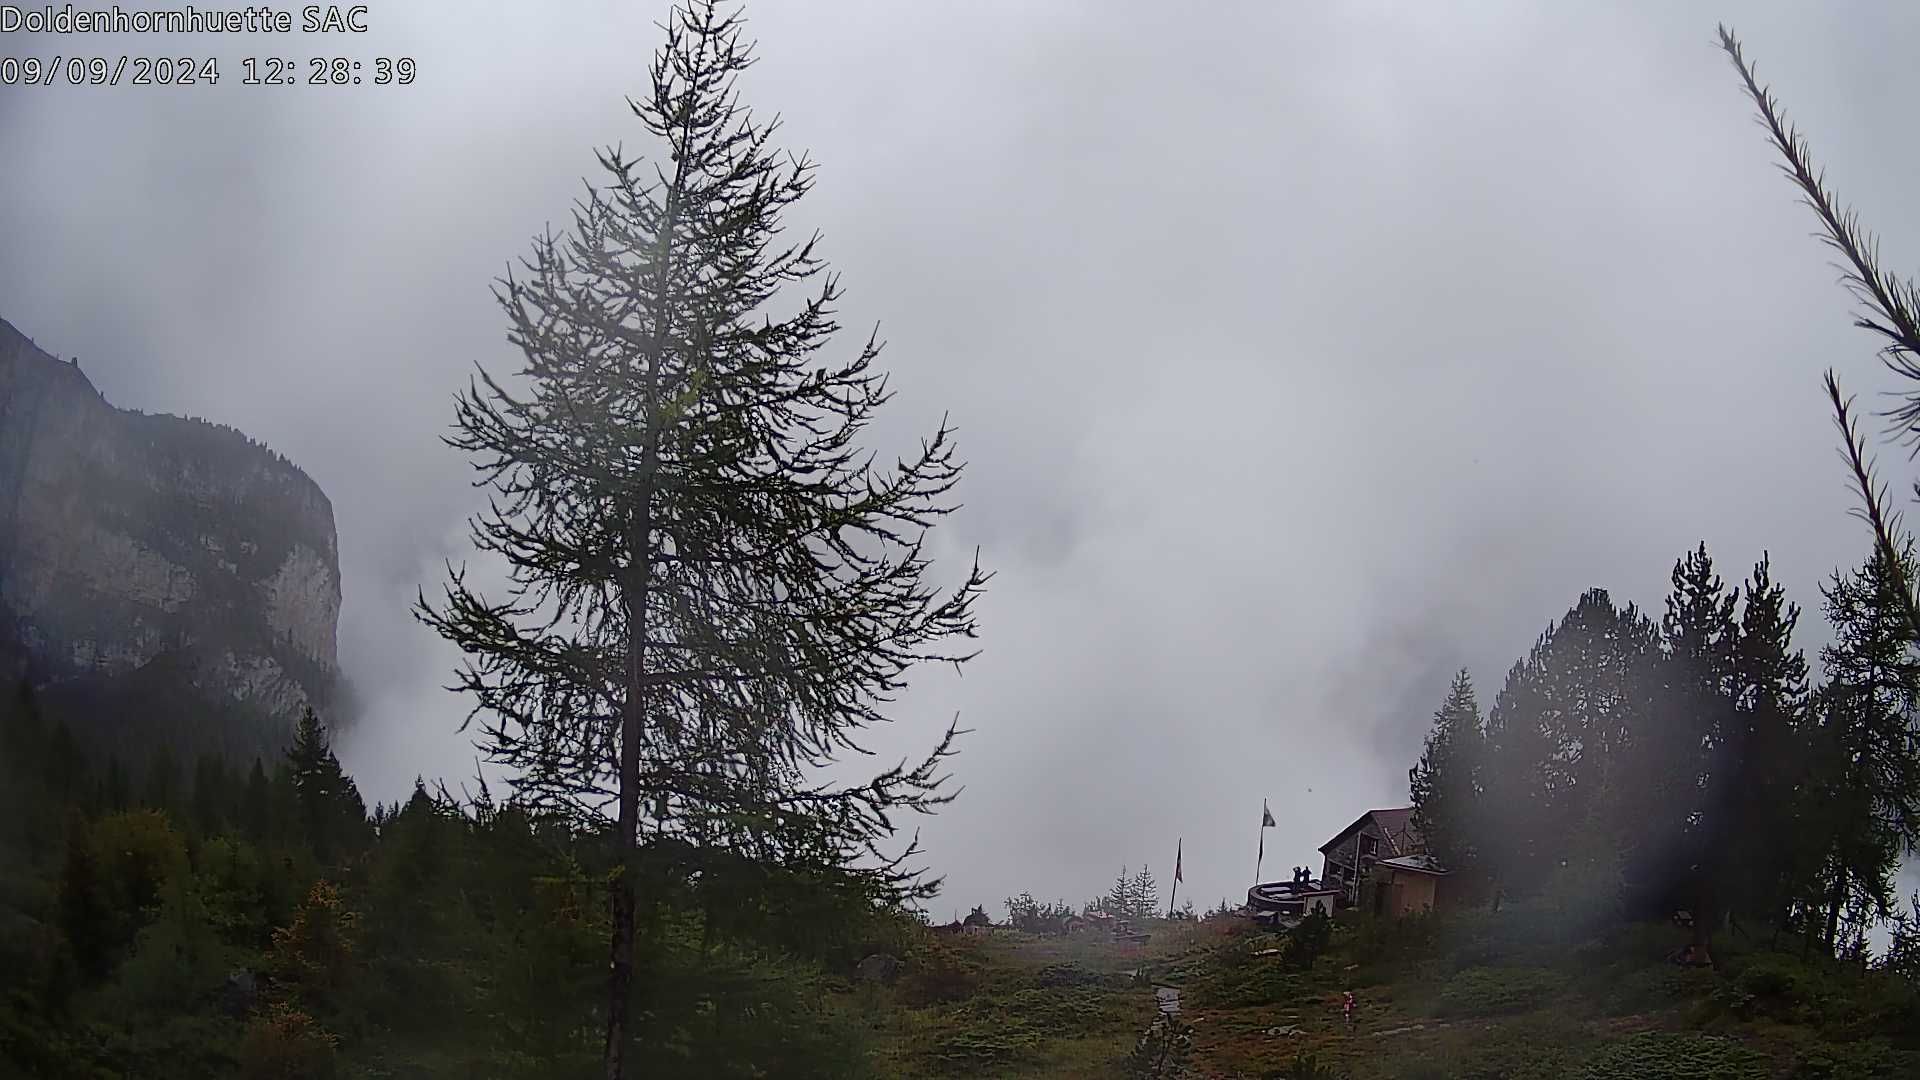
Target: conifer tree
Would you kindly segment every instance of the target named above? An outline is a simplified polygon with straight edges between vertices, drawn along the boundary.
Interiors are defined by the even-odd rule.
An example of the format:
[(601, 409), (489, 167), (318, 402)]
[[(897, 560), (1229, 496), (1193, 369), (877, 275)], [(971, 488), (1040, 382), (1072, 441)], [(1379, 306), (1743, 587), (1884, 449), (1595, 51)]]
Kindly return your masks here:
[(1159, 909), (1159, 902), (1157, 882), (1147, 865), (1143, 864), (1142, 868), (1128, 881), (1128, 913), (1135, 918), (1150, 918), (1157, 914)]
[(263, 843), (272, 837), (273, 798), (270, 784), (261, 760), (256, 757), (251, 766), (241, 798), (242, 815), (241, 826), (246, 836), (256, 843)]
[(231, 782), (223, 759), (214, 753), (201, 754), (195, 765), (191, 802), (193, 823), (202, 835), (211, 835), (224, 827), (230, 814)]
[(125, 770), (117, 756), (110, 756), (102, 788), (101, 803), (108, 812), (115, 812), (129, 808), (131, 801), (129, 785)]
[(1485, 736), (1479, 708), (1469, 672), (1463, 667), (1454, 677), (1448, 696), (1436, 713), (1420, 760), (1409, 773), (1415, 825), (1435, 859), (1463, 880), (1472, 876), (1474, 868), (1473, 841), (1479, 827), (1481, 773)]
[(1779, 925), (1796, 893), (1817, 871), (1820, 843), (1811, 833), (1807, 662), (1791, 644), (1800, 609), (1785, 600), (1784, 588), (1771, 578), (1770, 560), (1763, 555), (1743, 589), (1744, 600), (1733, 662), (1734, 721), (1713, 748), (1710, 787), (1713, 816), (1723, 822), (1709, 843), (1720, 894), (1727, 898), (1729, 914), (1749, 913)]
[(1487, 718), (1487, 760), (1482, 789), (1488, 806), (1497, 807), (1505, 826), (1487, 828), (1479, 835), (1475, 848), (1497, 908), (1505, 895), (1526, 895), (1543, 882), (1554, 839), (1548, 816), (1548, 764), (1551, 748), (1542, 724), (1547, 661), (1555, 628), (1550, 624), (1523, 660), (1513, 664)]
[(1677, 561), (1670, 575), (1672, 587), (1661, 624), (1661, 654), (1656, 673), (1658, 701), (1643, 731), (1635, 761), (1644, 786), (1635, 795), (1644, 812), (1644, 842), (1636, 851), (1634, 876), (1652, 891), (1649, 902), (1688, 908), (1699, 935), (1695, 945), (1705, 948), (1717, 909), (1711, 874), (1705, 867), (1709, 835), (1724, 824), (1707, 816), (1706, 787), (1709, 776), (1708, 750), (1733, 722), (1737, 590), (1727, 591), (1703, 543)]
[(0, 797), (18, 796), (45, 783), (47, 730), (38, 710), (36, 697), (30, 683), (22, 679), (13, 692), (0, 702), (0, 780), (7, 781), (7, 789)]
[[(472, 529), (474, 546), (509, 565), (509, 597), (486, 600), (453, 567), (443, 602), (420, 601), (419, 616), (469, 656), (457, 684), (473, 696), (483, 751), (512, 770), (526, 799), (611, 824), (624, 869), (614, 884), (605, 1056), (609, 1078), (622, 1075), (633, 968), (637, 855), (642, 835), (734, 850), (768, 862), (808, 862), (846, 869), (879, 852), (899, 809), (930, 810), (946, 799), (940, 762), (952, 751), (953, 727), (926, 758), (856, 786), (828, 785), (820, 771), (883, 714), (915, 664), (968, 659), (950, 643), (974, 635), (972, 604), (986, 579), (976, 566), (951, 590), (931, 584), (925, 534), (947, 512), (961, 468), (945, 423), (913, 454), (883, 469), (855, 441), (889, 397), (872, 335), (846, 359), (828, 359), (840, 289), (809, 241), (782, 241), (780, 216), (812, 187), (813, 164), (774, 151), (775, 124), (757, 120), (738, 104), (733, 81), (752, 61), (737, 17), (695, 0), (670, 15), (646, 92), (629, 103), (642, 128), (665, 150), (653, 166), (611, 149), (599, 155), (605, 178), (577, 204), (569, 237), (546, 235), (495, 290), (525, 364), (517, 380), (486, 374), (458, 399), (453, 446), (470, 454), (494, 498)], [(894, 855), (884, 882), (903, 896), (927, 895)], [(781, 306), (798, 289), (810, 291), (791, 311)]]
[(178, 766), (169, 746), (164, 742), (149, 755), (147, 776), (141, 797), (141, 804), (150, 808), (170, 811), (176, 808), (178, 800)]
[(1124, 865), (1108, 893), (1100, 902), (1101, 909), (1114, 916), (1126, 916), (1132, 913), (1132, 879)]
[(302, 831), (315, 856), (325, 864), (354, 850), (365, 837), (366, 821), (365, 805), (352, 778), (345, 774), (330, 746), (327, 730), (310, 706), (305, 708), (298, 722), (286, 762)]
[(1708, 800), (1714, 753), (1734, 726), (1734, 654), (1740, 635), (1734, 614), (1741, 590), (1729, 590), (1716, 573), (1705, 543), (1675, 562), (1666, 614), (1661, 621), (1661, 664), (1659, 668), (1659, 710), (1649, 725), (1641, 762), (1650, 785), (1647, 800), (1655, 838), (1673, 838), (1665, 857), (1658, 853), (1644, 864), (1674, 903), (1692, 911), (1694, 961), (1708, 963), (1707, 947), (1725, 908), (1713, 867), (1713, 838), (1728, 827), (1723, 811)]
[(1842, 922), (1886, 915), (1894, 899), (1891, 876), (1903, 851), (1920, 838), (1920, 747), (1915, 724), (1920, 721), (1920, 669), (1906, 625), (1904, 583), (1912, 577), (1912, 547), (1900, 553), (1907, 570), (1891, 565), (1877, 549), (1856, 572), (1835, 575), (1823, 592), (1835, 641), (1821, 651), (1827, 682), (1821, 693), (1823, 757), (1830, 767), (1819, 798), (1827, 813), (1824, 831), (1830, 840), (1827, 868), (1827, 921), (1822, 937), (1831, 951), (1843, 944)]
[(1560, 623), (1552, 665), (1551, 704), (1545, 722), (1559, 765), (1554, 812), (1569, 841), (1564, 855), (1593, 867), (1610, 867), (1631, 846), (1633, 831), (1629, 824), (1630, 750), (1635, 733), (1645, 726), (1650, 705), (1650, 676), (1658, 631), (1633, 603), (1617, 608), (1606, 589), (1589, 589)]
[(94, 854), (86, 823), (76, 811), (67, 822), (65, 858), (58, 889), (59, 922), (80, 968), (89, 977), (98, 977), (105, 974), (111, 963), (105, 907), (102, 897), (102, 873)]
[(1649, 671), (1655, 634), (1651, 622), (1632, 605), (1618, 609), (1605, 589), (1590, 589), (1538, 639), (1526, 659), (1513, 667), (1488, 717), (1479, 785), (1489, 817), (1472, 829), (1483, 872), (1498, 892), (1525, 893), (1538, 889), (1559, 866), (1612, 867), (1622, 855), (1633, 831), (1624, 819), (1632, 773), (1628, 756), (1634, 731), (1647, 721)]

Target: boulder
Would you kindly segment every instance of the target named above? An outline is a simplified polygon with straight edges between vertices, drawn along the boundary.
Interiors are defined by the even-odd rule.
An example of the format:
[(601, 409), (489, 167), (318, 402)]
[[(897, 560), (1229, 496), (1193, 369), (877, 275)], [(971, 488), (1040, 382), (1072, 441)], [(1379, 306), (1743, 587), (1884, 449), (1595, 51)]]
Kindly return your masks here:
[(902, 962), (897, 957), (883, 953), (877, 953), (866, 956), (857, 966), (857, 974), (862, 981), (875, 982), (891, 982), (898, 974)]

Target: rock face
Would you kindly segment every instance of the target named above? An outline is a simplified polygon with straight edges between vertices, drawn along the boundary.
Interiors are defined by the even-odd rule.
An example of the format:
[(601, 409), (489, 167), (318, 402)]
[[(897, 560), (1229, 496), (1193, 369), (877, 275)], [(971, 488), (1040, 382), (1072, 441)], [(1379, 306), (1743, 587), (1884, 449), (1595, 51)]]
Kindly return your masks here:
[(875, 953), (863, 958), (857, 966), (858, 977), (864, 981), (875, 982), (891, 982), (900, 970), (901, 962), (897, 957), (883, 953)]
[(0, 628), (39, 684), (105, 687), (121, 681), (151, 695), (160, 679), (274, 725), (272, 744), (304, 703), (326, 704), (337, 681), (336, 627), (341, 599), (333, 509), (318, 485), (292, 463), (233, 429), (202, 421), (122, 410), (108, 404), (75, 364), (57, 360), (0, 319)]

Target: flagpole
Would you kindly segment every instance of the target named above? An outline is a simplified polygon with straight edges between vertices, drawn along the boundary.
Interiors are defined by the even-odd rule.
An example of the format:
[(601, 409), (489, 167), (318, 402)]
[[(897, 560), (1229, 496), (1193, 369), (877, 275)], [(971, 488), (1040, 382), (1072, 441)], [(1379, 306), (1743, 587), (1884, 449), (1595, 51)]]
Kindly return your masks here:
[(1260, 882), (1260, 872), (1264, 856), (1264, 831), (1268, 814), (1267, 803), (1263, 798), (1263, 808), (1260, 826), (1258, 850), (1256, 864), (1256, 874), (1253, 884), (1257, 886)]

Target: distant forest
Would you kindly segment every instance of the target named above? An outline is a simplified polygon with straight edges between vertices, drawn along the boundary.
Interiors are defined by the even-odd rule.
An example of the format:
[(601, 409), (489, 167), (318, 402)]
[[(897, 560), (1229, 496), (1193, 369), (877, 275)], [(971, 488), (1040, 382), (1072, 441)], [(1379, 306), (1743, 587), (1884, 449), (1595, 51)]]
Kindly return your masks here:
[[(603, 988), (610, 874), (619, 861), (609, 837), (485, 790), (458, 795), (420, 785), (403, 804), (367, 809), (330, 749), (324, 727), (309, 713), (284, 758), (236, 771), (216, 756), (178, 764), (162, 749), (130, 771), (86, 758), (62, 724), (45, 719), (30, 691), (0, 702), (0, 1061), (38, 1077), (601, 1076), (594, 1018)], [(881, 904), (861, 877), (796, 871), (682, 843), (658, 842), (642, 849), (634, 1046), (654, 1076), (860, 1076), (859, 1037), (822, 1004), (824, 979), (873, 951), (908, 952), (912, 918)]]
[[(1830, 370), (1825, 385), (1871, 549), (1859, 567), (1835, 572), (1821, 589), (1821, 609), (1833, 634), (1815, 672), (1791, 641), (1800, 616), (1763, 558), (1742, 586), (1726, 585), (1703, 544), (1673, 565), (1670, 594), (1658, 621), (1594, 588), (1517, 661), (1484, 718), (1468, 673), (1457, 676), (1410, 777), (1417, 822), (1464, 892), (1498, 906), (1506, 897), (1575, 896), (1594, 919), (1680, 917), (1693, 928), (1684, 960), (1708, 964), (1715, 932), (1799, 942), (1800, 949), (1920, 976), (1920, 896), (1898, 896), (1897, 871), (1920, 847), (1920, 565), (1875, 468), (1857, 409)], [(1920, 438), (1920, 291), (1882, 267), (1876, 240), (1840, 202), (1774, 94), (1760, 82), (1735, 35), (1723, 25), (1718, 37), (1790, 182), (1819, 221), (1821, 238), (1838, 257), (1842, 282), (1860, 306), (1854, 324), (1880, 338), (1886, 368), (1910, 386), (1886, 417), (1896, 437)], [(1891, 931), (1886, 955), (1872, 957), (1867, 935), (1877, 926)]]
[(1903, 585), (1914, 569), (1910, 551), (1896, 565), (1875, 552), (1859, 569), (1834, 575), (1821, 592), (1834, 643), (1821, 650), (1819, 680), (1791, 641), (1800, 614), (1762, 559), (1742, 586), (1726, 586), (1703, 545), (1675, 563), (1663, 615), (1657, 620), (1592, 588), (1514, 665), (1484, 718), (1468, 673), (1458, 674), (1410, 777), (1417, 825), (1463, 895), (1491, 903), (1555, 893), (1598, 921), (1665, 918), (1683, 911), (1694, 929), (1694, 961), (1705, 963), (1715, 930), (1799, 942), (1803, 949), (1866, 962), (1870, 928), (1891, 923), (1896, 963), (1920, 962), (1920, 937), (1894, 886), (1901, 860), (1920, 838), (1920, 672), (1904, 610)]

